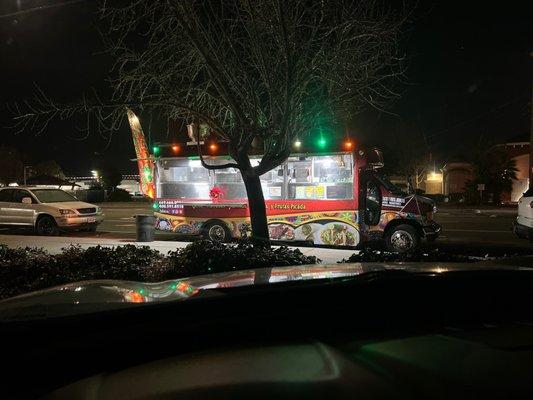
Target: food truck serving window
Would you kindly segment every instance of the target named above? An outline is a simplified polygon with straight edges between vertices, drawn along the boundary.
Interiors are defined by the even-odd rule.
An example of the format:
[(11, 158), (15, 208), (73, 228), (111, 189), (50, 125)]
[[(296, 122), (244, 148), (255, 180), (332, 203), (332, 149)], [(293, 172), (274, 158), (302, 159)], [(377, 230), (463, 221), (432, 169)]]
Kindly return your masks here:
[(187, 199), (209, 199), (209, 192), (210, 186), (209, 171), (201, 166), (200, 160), (178, 159), (158, 161), (158, 169), (157, 184), (159, 197), (164, 198)]
[[(239, 170), (232, 168), (215, 170), (214, 177), (214, 185), (220, 188), (224, 193), (224, 198), (228, 200), (245, 199), (247, 198), (245, 187)], [(284, 194), (283, 186), (284, 180), (283, 171), (285, 166), (281, 165), (273, 170), (266, 173), (261, 176), (261, 184), (265, 200), (266, 199), (282, 199)], [(260, 160), (256, 159), (251, 160), (252, 166), (258, 165)]]
[(290, 157), (287, 162), (288, 168), (288, 199), (349, 199), (353, 198), (353, 159), (351, 154), (343, 154), (341, 155), (327, 155), (304, 157)]
[[(261, 185), (265, 199), (308, 199), (312, 200), (329, 199), (353, 199), (353, 159), (352, 154), (341, 154), (339, 155), (300, 156), (291, 156), (286, 162), (261, 176)], [(164, 198), (210, 200), (209, 193), (211, 188), (216, 187), (220, 188), (223, 193), (223, 200), (246, 200), (247, 196), (244, 184), (239, 169), (231, 168), (210, 171), (202, 167), (200, 161), (183, 158), (159, 160), (157, 181), (159, 197)], [(229, 159), (220, 157), (207, 160), (211, 164), (227, 163)], [(252, 166), (259, 165), (260, 159), (251, 159)]]

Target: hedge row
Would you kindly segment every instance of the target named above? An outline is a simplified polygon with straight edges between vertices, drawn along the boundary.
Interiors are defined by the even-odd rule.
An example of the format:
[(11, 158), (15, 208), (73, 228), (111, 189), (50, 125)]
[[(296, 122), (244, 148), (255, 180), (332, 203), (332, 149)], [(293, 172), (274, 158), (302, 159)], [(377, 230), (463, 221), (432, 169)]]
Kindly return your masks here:
[(469, 263), (476, 262), (484, 258), (489, 259), (488, 254), (484, 257), (459, 254), (446, 251), (442, 251), (438, 249), (430, 249), (425, 251), (419, 250), (409, 253), (396, 253), (372, 249), (365, 249), (358, 253), (355, 253), (347, 259), (343, 259), (342, 262), (347, 262), (351, 263), (356, 262), (376, 262), (380, 263), (387, 262), (442, 262), (465, 263)]
[(112, 248), (98, 246), (84, 249), (78, 246), (73, 246), (63, 249), (62, 253), (53, 255), (41, 249), (34, 248), (12, 249), (0, 245), (0, 298), (5, 298), (49, 287), (82, 280), (109, 279), (155, 282), (202, 274), (263, 267), (314, 264), (320, 261), (315, 256), (305, 256), (297, 249), (290, 249), (286, 247), (273, 248), (255, 245), (246, 239), (233, 246), (207, 240), (200, 240), (164, 255), (146, 246), (125, 245)]

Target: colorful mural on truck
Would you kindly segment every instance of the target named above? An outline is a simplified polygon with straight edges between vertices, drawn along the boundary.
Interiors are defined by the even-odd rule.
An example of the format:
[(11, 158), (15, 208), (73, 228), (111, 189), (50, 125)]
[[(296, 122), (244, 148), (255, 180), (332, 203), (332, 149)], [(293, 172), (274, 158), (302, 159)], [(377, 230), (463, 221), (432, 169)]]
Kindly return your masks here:
[[(353, 201), (285, 201), (266, 201), (266, 205), (269, 212), (268, 218), (270, 238), (274, 240), (285, 240), (307, 241), (317, 244), (347, 246), (357, 246), (361, 240), (359, 230), (358, 212), (353, 209)], [(170, 231), (182, 234), (200, 234), (203, 225), (207, 219), (216, 219), (224, 222), (234, 237), (239, 237), (243, 224), (250, 224), (247, 205), (243, 203), (204, 203), (183, 203), (166, 199), (158, 203), (160, 211), (155, 214), (157, 219), (156, 228), (162, 230)], [(323, 208), (333, 208), (342, 205), (349, 205), (351, 203), (352, 209), (331, 211)]]
[[(357, 246), (361, 241), (361, 222), (353, 200), (314, 201), (310, 200), (266, 200), (270, 238), (274, 240), (293, 241), (307, 241), (315, 244), (341, 246)], [(233, 237), (239, 237), (244, 224), (250, 224), (247, 204), (240, 202), (215, 203), (209, 202), (186, 203), (179, 200), (159, 199), (158, 204), (159, 212), (154, 213), (157, 218), (156, 229), (185, 234), (197, 235), (202, 233), (202, 226), (207, 220), (216, 219), (225, 223)], [(417, 212), (421, 205), (415, 196), (411, 196), (406, 199), (385, 198), (378, 225), (366, 226), (365, 232), (369, 238), (378, 239), (382, 237), (387, 225), (394, 219), (415, 220), (424, 225), (424, 213)]]
[(307, 241), (317, 244), (348, 246), (356, 246), (360, 240), (358, 220), (358, 213), (355, 211), (334, 211), (332, 212), (321, 212), (305, 214), (298, 214), (274, 216), (268, 217), (270, 237), (277, 240), (288, 240)]
[[(419, 196), (410, 195), (406, 197), (383, 197), (382, 210), (380, 217), (379, 223), (376, 225), (367, 226), (366, 232), (369, 239), (374, 240), (382, 239), (388, 224), (394, 220), (412, 220), (424, 226), (431, 222), (428, 218), (428, 213), (432, 214), (428, 209), (433, 207), (428, 202), (429, 199), (425, 199)], [(382, 188), (382, 192), (386, 192)]]

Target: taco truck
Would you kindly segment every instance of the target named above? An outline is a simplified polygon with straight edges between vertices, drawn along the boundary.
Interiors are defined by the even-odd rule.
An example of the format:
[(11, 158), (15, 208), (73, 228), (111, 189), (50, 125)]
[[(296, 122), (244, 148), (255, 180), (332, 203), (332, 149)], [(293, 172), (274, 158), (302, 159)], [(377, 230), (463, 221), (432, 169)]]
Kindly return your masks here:
[[(265, 203), (271, 240), (333, 246), (361, 247), (366, 240), (384, 240), (389, 250), (399, 252), (412, 251), (424, 240), (434, 240), (442, 229), (433, 219), (436, 209), (431, 199), (407, 194), (391, 183), (380, 171), (383, 161), (380, 150), (358, 148), (348, 139), (336, 148), (324, 145), (324, 139), (316, 146), (306, 146), (301, 142), (296, 143), (294, 151), (283, 164), (261, 176), (261, 182)], [(139, 169), (141, 191), (153, 200), (156, 229), (190, 235), (200, 235), (215, 240), (226, 242), (239, 237), (249, 223), (249, 214), (246, 192), (239, 170), (232, 168), (209, 170), (203, 167), (198, 156), (198, 147), (200, 147), (205, 161), (211, 164), (227, 163), (228, 159), (226, 143), (206, 139), (198, 145), (195, 141), (160, 144), (148, 149), (139, 121), (133, 112), (128, 111)], [(252, 164), (259, 163), (261, 155), (251, 156)]]

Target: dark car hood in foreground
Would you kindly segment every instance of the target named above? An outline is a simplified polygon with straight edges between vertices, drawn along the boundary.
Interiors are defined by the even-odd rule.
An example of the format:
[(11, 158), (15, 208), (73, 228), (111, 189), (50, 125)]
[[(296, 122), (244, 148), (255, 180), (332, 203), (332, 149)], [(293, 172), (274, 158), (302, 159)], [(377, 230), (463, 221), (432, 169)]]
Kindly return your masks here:
[(109, 310), (125, 307), (130, 307), (135, 303), (150, 303), (183, 300), (193, 297), (202, 292), (215, 289), (293, 281), (301, 281), (353, 277), (373, 272), (398, 270), (410, 273), (438, 274), (451, 271), (516, 270), (533, 270), (527, 266), (533, 265), (531, 257), (527, 259), (518, 259), (512, 264), (508, 261), (500, 265), (494, 262), (477, 263), (415, 262), (403, 263), (360, 263), (326, 264), (252, 269), (240, 271), (210, 274), (156, 283), (148, 283), (112, 280), (102, 280), (84, 281), (62, 285), (0, 301), (0, 320), (22, 320), (64, 316)]

